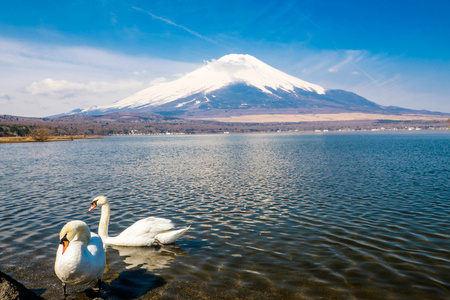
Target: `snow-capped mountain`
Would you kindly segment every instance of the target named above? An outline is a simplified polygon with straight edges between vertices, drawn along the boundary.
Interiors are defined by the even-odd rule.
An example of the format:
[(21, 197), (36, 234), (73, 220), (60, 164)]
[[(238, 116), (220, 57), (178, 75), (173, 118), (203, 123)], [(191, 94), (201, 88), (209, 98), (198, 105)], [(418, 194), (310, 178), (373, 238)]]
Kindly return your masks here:
[(207, 63), (203, 66), (179, 79), (173, 81), (156, 84), (137, 93), (110, 105), (93, 107), (88, 109), (74, 111), (71, 113), (89, 115), (125, 111), (168, 114), (186, 117), (216, 116), (270, 113), (323, 113), (350, 112), (375, 112), (380, 113), (387, 112), (385, 108), (353, 93), (340, 90), (328, 90), (318, 85), (310, 83), (289, 75), (270, 66), (250, 55), (231, 54)]

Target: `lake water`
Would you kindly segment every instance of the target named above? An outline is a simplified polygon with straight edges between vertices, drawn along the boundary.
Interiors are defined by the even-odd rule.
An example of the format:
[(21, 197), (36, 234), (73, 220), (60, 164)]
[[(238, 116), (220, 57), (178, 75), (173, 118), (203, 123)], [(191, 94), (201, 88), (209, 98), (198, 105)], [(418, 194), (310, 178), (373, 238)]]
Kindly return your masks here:
[[(106, 139), (51, 143), (0, 144), (0, 269), (17, 279), (47, 299), (60, 299), (62, 286), (53, 269), (59, 231), (68, 220), (82, 219), (96, 232), (101, 210), (87, 211), (94, 196), (103, 195), (109, 196), (112, 211), (110, 234), (114, 235), (141, 218), (155, 216), (172, 219), (177, 227), (193, 226), (177, 243), (178, 248), (108, 248), (104, 297), (110, 299), (132, 299), (141, 297), (153, 299), (450, 299), (450, 132), (334, 134), (283, 134), (110, 137)], [(92, 290), (88, 286), (68, 286), (72, 298), (90, 297)]]

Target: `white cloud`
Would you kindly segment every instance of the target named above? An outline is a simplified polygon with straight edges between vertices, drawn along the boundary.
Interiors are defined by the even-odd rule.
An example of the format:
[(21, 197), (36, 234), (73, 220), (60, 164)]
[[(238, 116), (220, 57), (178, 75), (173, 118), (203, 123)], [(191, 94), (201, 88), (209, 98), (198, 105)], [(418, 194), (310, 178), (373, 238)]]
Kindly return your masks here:
[(161, 83), (167, 82), (167, 79), (164, 77), (158, 77), (156, 78), (149, 82), (151, 83), (149, 85), (151, 86)]
[(450, 103), (448, 95), (450, 94), (450, 86), (444, 83), (450, 78), (449, 63), (440, 61), (413, 61), (400, 56), (392, 56), (382, 53), (375, 54), (362, 50), (345, 51), (341, 50), (330, 50), (318, 51), (306, 50), (300, 54), (296, 54), (296, 62), (289, 65), (285, 64), (284, 71), (309, 82), (331, 89), (340, 89), (351, 91), (379, 104), (387, 106), (397, 106), (414, 109), (425, 109), (437, 111), (450, 112)]
[(132, 80), (127, 81), (105, 82), (100, 82), (92, 81), (85, 83), (72, 82), (65, 80), (55, 80), (50, 78), (46, 78), (38, 82), (34, 82), (26, 88), (26, 91), (32, 95), (58, 95), (62, 97), (72, 97), (80, 93), (88, 93), (92, 94), (103, 93), (108, 93), (115, 92), (119, 90), (134, 88), (139, 87), (144, 83)]
[(0, 114), (6, 114), (35, 117), (41, 117), (63, 113), (79, 108), (85, 108), (97, 105), (107, 105), (131, 95), (147, 87), (148, 83), (161, 77), (172, 78), (173, 74), (190, 72), (200, 66), (202, 62), (196, 63), (190, 63), (138, 56), (131, 56), (89, 47), (73, 47), (24, 42), (0, 37)]
[(4, 93), (0, 93), (0, 100), (4, 100), (8, 101), (12, 99), (8, 94)]
[(347, 68), (353, 69), (358, 68), (357, 63), (363, 59), (366, 55), (366, 53), (362, 51), (352, 50), (348, 50), (346, 51), (339, 51), (343, 57), (339, 62), (328, 69), (329, 72), (338, 72), (342, 69)]
[(133, 74), (136, 75), (141, 75), (146, 74), (149, 72), (146, 70), (143, 70), (139, 71), (134, 71)]
[(180, 28), (193, 35), (199, 38), (212, 43), (217, 44), (217, 42), (192, 30), (182, 25), (176, 23), (166, 18), (161, 17), (143, 9), (136, 7), (133, 6), (132, 9), (139, 11), (140, 11), (147, 14), (153, 18), (161, 21), (173, 26)]
[[(0, 93), (0, 105), (4, 106), (10, 103), (12, 99), (11, 96), (5, 93)], [(1, 114), (1, 110), (0, 112)]]

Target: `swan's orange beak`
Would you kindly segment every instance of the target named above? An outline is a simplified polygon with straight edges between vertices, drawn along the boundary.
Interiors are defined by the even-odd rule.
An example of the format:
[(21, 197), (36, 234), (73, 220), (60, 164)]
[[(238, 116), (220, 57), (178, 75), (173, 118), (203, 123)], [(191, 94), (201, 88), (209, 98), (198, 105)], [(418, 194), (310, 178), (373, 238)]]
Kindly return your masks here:
[(63, 241), (62, 243), (63, 247), (62, 254), (63, 252), (63, 255), (66, 250), (69, 244), (69, 241)]
[(97, 206), (96, 202), (92, 202), (91, 206), (88, 211), (90, 212), (92, 210), (96, 207), (97, 207)]
[(60, 244), (64, 246), (63, 247), (62, 253), (63, 255), (65, 251), (66, 251), (69, 244), (69, 242), (66, 236), (66, 235), (61, 239)]

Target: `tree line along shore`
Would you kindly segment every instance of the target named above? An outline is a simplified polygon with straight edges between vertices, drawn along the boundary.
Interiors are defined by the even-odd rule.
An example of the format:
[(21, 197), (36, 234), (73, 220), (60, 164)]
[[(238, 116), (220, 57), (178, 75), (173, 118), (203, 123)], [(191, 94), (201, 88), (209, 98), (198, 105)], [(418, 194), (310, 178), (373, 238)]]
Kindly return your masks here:
[(125, 113), (100, 116), (66, 116), (54, 118), (32, 118), (0, 115), (0, 143), (40, 142), (61, 141), (70, 141), (78, 139), (88, 139), (116, 135), (141, 135), (172, 134), (206, 134), (229, 133), (251, 133), (280, 132), (357, 131), (384, 130), (407, 130), (413, 128), (425, 130), (439, 130), (448, 129), (450, 124), (445, 120), (367, 120), (333, 121), (269, 123), (239, 123), (181, 119), (167, 116)]
[(31, 136), (19, 137), (21, 136), (7, 137), (0, 137), (0, 143), (18, 143), (39, 142), (45, 142), (66, 141), (71, 141), (79, 139), (94, 139), (101, 138), (103, 137), (91, 136), (85, 136), (78, 135), (74, 136), (46, 136), (46, 137), (42, 139), (43, 138), (36, 139), (35, 137)]

